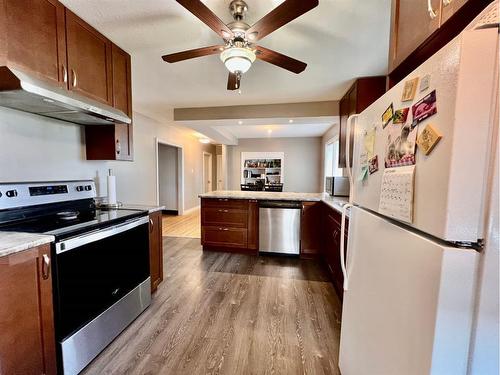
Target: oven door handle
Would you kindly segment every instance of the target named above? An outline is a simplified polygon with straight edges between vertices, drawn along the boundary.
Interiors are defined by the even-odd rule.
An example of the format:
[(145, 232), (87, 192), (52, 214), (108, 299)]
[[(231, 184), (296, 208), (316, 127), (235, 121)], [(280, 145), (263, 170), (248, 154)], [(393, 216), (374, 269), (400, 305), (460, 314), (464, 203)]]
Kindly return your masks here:
[(88, 244), (110, 237), (139, 226), (145, 224), (149, 222), (148, 216), (137, 219), (131, 220), (121, 224), (103, 229), (94, 231), (81, 236), (74, 237), (61, 242), (55, 243), (56, 251), (56, 255), (73, 249)]

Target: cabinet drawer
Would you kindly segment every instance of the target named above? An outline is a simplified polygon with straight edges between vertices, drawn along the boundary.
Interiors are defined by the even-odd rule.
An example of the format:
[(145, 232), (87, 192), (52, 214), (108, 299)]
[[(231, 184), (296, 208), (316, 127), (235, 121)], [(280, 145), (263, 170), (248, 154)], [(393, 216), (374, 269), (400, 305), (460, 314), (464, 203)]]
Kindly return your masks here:
[(226, 208), (204, 207), (202, 213), (202, 221), (203, 225), (212, 226), (223, 226), (243, 228), (247, 228), (247, 223), (248, 211), (242, 209)]
[(210, 226), (203, 226), (202, 229), (202, 244), (210, 246), (219, 246), (237, 248), (247, 248), (247, 229), (243, 228), (239, 228)]
[(229, 208), (247, 210), (248, 208), (248, 200), (231, 199), (225, 198), (203, 198), (202, 201), (202, 208), (207, 207), (225, 208)]

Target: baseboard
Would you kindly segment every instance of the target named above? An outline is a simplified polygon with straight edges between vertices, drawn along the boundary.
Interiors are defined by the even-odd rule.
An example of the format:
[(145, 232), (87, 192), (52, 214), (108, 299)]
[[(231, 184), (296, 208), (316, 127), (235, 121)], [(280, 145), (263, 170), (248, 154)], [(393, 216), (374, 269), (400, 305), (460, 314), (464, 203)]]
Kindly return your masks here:
[(179, 211), (177, 210), (170, 210), (164, 209), (163, 211), (162, 209), (162, 214), (169, 215), (179, 215)]
[(184, 211), (183, 215), (186, 215), (191, 213), (195, 211), (200, 209), (200, 205), (196, 206), (187, 210)]

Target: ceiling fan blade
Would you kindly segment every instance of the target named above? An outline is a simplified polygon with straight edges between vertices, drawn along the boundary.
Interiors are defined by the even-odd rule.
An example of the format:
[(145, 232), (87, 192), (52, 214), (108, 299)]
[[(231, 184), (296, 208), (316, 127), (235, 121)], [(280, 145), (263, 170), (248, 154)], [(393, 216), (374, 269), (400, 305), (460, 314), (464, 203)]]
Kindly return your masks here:
[(255, 50), (256, 56), (259, 59), (295, 73), (298, 74), (305, 70), (307, 64), (301, 61), (292, 58), (288, 56), (284, 55), (272, 50), (270, 50), (260, 46), (257, 46)]
[(188, 10), (213, 30), (224, 39), (228, 39), (232, 37), (233, 33), (226, 24), (225, 24), (205, 5), (199, 0), (177, 0), (178, 3)]
[(230, 90), (236, 90), (240, 88), (241, 79), (241, 75), (238, 75), (230, 72), (228, 78), (227, 89)]
[(206, 47), (195, 49), (189, 50), (171, 54), (162, 56), (162, 59), (167, 62), (172, 63), (189, 59), (194, 58), (211, 55), (220, 53), (225, 46), (219, 45), (215, 45), (213, 46)]
[(261, 39), (286, 24), (317, 6), (320, 2), (317, 0), (286, 0), (281, 4), (261, 19), (247, 30), (246, 34), (250, 41), (256, 41)]

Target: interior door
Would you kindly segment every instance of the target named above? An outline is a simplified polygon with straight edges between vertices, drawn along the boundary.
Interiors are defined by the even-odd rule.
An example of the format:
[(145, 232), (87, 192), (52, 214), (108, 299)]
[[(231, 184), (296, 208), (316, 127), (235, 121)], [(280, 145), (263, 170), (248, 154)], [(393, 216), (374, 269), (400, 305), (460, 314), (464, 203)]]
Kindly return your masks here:
[(6, 9), (7, 21), (8, 63), (36, 74), (41, 78), (47, 79), (63, 86), (67, 82), (65, 29), (64, 20), (64, 6), (56, 0), (34, 0), (28, 1), (8, 0), (4, 2)]
[(435, 374), (465, 374), (467, 370), (468, 349), (472, 323), (475, 278), (478, 256), (477, 251), (447, 247), (418, 235), (364, 210), (354, 207), (351, 211), (348, 246), (348, 290), (344, 292), (339, 364), (342, 375), (369, 374), (400, 375)]
[(203, 179), (204, 193), (211, 192), (212, 190), (212, 154), (207, 153), (203, 153)]
[(67, 48), (69, 79), (69, 89), (75, 91), (79, 92), (93, 99), (112, 105), (112, 45), (110, 41), (66, 8), (66, 22)]

